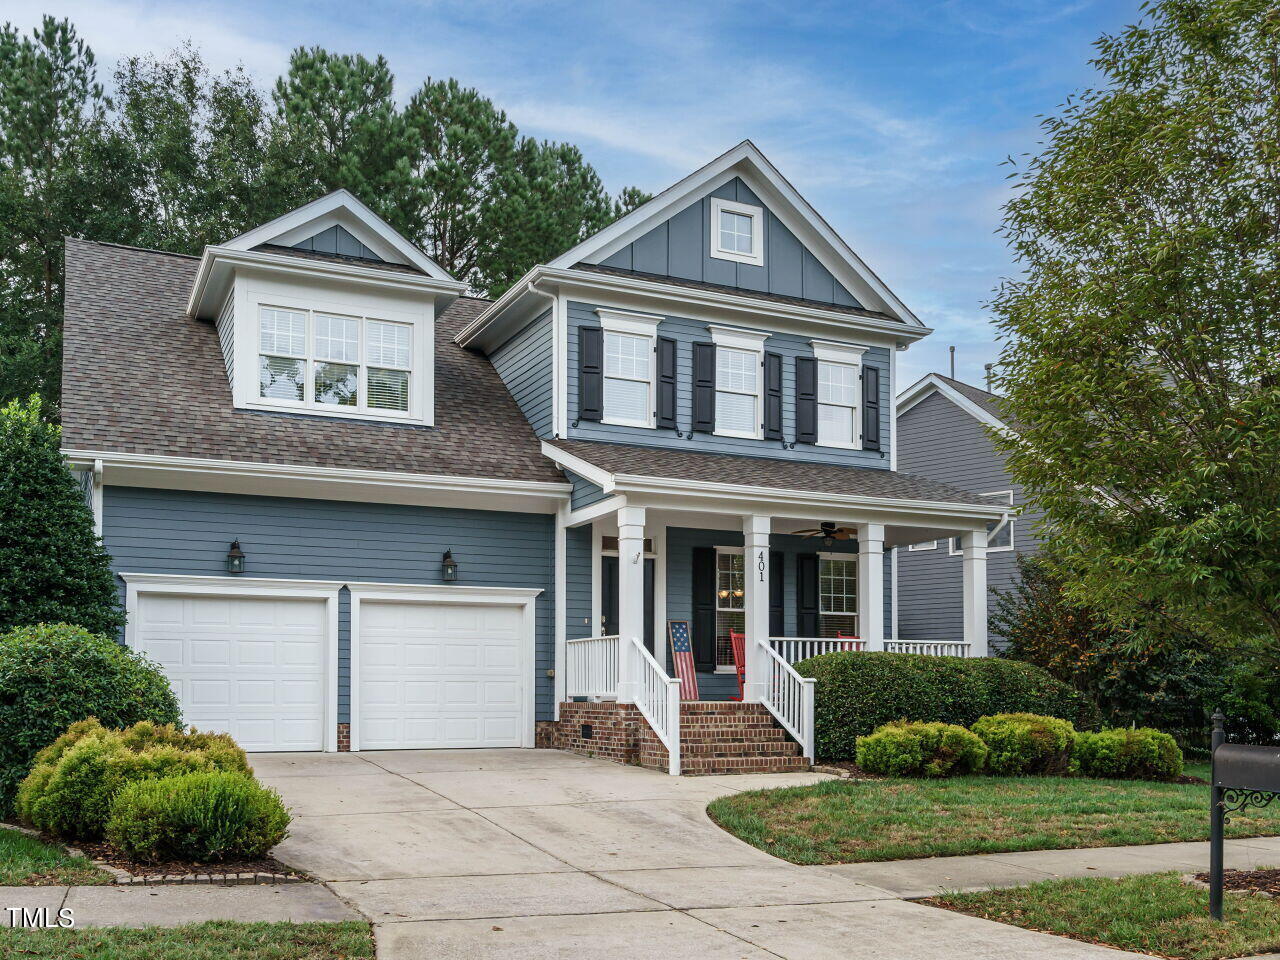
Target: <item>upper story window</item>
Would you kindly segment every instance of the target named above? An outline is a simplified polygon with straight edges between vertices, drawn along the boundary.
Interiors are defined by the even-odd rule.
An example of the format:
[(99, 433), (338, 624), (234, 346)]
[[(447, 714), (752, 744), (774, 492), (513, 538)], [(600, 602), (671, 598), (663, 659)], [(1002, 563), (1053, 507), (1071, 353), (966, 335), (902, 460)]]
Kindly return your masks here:
[(764, 264), (764, 210), (760, 207), (712, 197), (711, 206), (711, 246), (710, 253), (712, 257), (760, 266)]
[(858, 450), (861, 446), (861, 418), (860, 411), (862, 355), (867, 348), (848, 344), (819, 341), (812, 341), (816, 362), (817, 398), (817, 445)]
[(752, 439), (761, 438), (762, 413), (761, 407), (763, 355), (767, 333), (712, 326), (710, 330), (715, 347), (715, 434)]
[(603, 309), (598, 311), (603, 329), (603, 422), (611, 424), (650, 428), (654, 426), (654, 358), (657, 329), (661, 317)]
[(375, 411), (380, 415), (408, 414), (410, 407), (410, 384), (412, 372), (412, 328), (410, 324), (309, 310), (288, 309), (263, 305), (259, 315), (259, 399), (286, 405), (341, 408), (355, 412)]

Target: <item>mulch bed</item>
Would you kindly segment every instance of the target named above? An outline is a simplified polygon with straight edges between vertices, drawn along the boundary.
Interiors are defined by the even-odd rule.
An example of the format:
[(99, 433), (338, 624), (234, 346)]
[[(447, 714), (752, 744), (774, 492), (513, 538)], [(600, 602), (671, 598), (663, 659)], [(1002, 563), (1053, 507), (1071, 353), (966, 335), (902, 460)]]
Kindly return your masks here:
[(844, 771), (844, 776), (852, 779), (875, 780), (887, 779), (885, 777), (867, 772), (851, 761), (834, 761), (825, 762), (815, 765), (815, 769), (820, 771), (824, 768), (833, 768)]
[[(1248, 892), (1273, 897), (1280, 896), (1280, 869), (1244, 870), (1224, 869), (1224, 889), (1231, 891)], [(1205, 872), (1193, 875), (1195, 880), (1206, 885), (1210, 882), (1210, 874)]]
[(305, 878), (306, 875), (270, 857), (256, 860), (209, 863), (182, 861), (172, 861), (155, 863), (142, 863), (129, 859), (107, 843), (78, 842), (74, 845), (90, 858), (139, 877), (161, 875), (222, 874), (275, 874)]
[(1180, 784), (1203, 785), (1209, 785), (1209, 781), (1199, 777), (1183, 774), (1169, 782)]

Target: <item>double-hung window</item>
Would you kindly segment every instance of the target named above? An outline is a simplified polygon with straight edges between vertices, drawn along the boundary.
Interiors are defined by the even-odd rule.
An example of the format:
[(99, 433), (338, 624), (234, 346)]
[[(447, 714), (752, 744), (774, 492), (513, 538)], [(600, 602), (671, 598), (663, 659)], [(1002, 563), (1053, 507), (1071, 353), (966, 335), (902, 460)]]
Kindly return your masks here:
[(758, 439), (762, 436), (762, 414), (761, 403), (764, 345), (767, 333), (723, 327), (712, 325), (710, 329), (715, 347), (715, 433), (723, 436)]
[(411, 324), (359, 316), (348, 316), (326, 312), (261, 306), (259, 316), (259, 399), (266, 402), (317, 409), (337, 408), (350, 412), (372, 412), (378, 415), (404, 415), (410, 413), (413, 345), (413, 332)]
[(597, 311), (603, 328), (603, 419), (604, 423), (648, 428), (654, 426), (654, 361), (656, 338), (660, 317), (601, 308)]
[(732, 670), (735, 666), (733, 655), (730, 631), (745, 632), (745, 591), (744, 554), (741, 549), (729, 548), (718, 548), (716, 554), (716, 670)]
[[(1010, 551), (1014, 549), (1014, 519), (1011, 513), (1002, 520), (988, 522), (987, 529), (988, 534), (987, 549), (988, 553)], [(1011, 489), (984, 494), (982, 496), (998, 497), (1006, 500), (1011, 508), (1014, 506), (1014, 493)], [(950, 555), (959, 555), (962, 551), (962, 537), (953, 537), (950, 541)]]
[(861, 444), (860, 407), (861, 381), (861, 359), (866, 347), (823, 341), (812, 341), (817, 370), (817, 445), (851, 449), (859, 448)]
[(835, 638), (839, 636), (858, 637), (857, 580), (857, 559), (853, 557), (819, 556), (819, 635), (824, 638)]

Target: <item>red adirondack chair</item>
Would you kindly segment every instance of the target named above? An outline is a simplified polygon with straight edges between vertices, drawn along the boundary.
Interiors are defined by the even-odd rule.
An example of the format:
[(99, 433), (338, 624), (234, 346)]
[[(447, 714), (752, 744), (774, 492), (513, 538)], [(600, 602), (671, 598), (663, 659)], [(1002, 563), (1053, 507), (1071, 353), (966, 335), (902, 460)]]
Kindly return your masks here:
[[(836, 639), (845, 640), (857, 641), (861, 639), (852, 635), (848, 635), (838, 630)], [(851, 643), (844, 646), (845, 651), (851, 651), (857, 649), (856, 644)]]
[(730, 630), (730, 638), (732, 653), (738, 685), (738, 693), (736, 697), (730, 699), (741, 702), (744, 698), (745, 692), (745, 632)]

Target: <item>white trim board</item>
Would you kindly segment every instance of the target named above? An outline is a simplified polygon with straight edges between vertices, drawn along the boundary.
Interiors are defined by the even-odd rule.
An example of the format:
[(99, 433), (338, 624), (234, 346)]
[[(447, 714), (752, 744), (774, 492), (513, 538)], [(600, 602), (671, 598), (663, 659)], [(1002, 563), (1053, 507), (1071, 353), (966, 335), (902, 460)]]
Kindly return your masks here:
[(536, 696), (536, 629), (535, 602), (542, 589), (480, 587), (440, 585), (384, 584), (366, 582), (348, 585), (351, 599), (350, 620), (350, 751), (359, 751), (360, 721), (360, 607), (365, 602), (394, 602), (449, 603), (465, 605), (519, 606), (522, 614), (521, 660), (518, 671), (523, 680), (522, 693), (521, 747), (532, 748), (535, 742)]
[(1010, 432), (1011, 428), (1004, 422), (956, 390), (936, 373), (930, 373), (906, 389), (895, 399), (894, 421), (934, 393), (940, 394), (981, 423), (1001, 432)]

